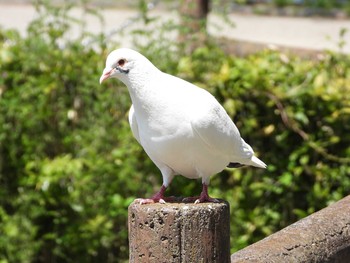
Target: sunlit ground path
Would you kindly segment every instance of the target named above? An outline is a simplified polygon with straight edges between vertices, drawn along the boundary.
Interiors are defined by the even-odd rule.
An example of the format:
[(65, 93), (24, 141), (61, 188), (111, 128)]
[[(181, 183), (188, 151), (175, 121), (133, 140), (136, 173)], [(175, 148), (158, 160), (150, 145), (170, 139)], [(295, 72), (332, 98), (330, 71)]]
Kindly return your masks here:
[[(234, 22), (235, 27), (230, 26), (215, 14), (211, 14), (209, 17), (208, 29), (211, 34), (217, 36), (223, 36), (230, 39), (266, 45), (274, 45), (300, 49), (304, 49), (320, 51), (326, 49), (338, 51), (339, 49), (338, 45), (340, 41), (339, 33), (343, 28), (348, 30), (343, 39), (345, 43), (341, 51), (350, 54), (350, 19), (343, 19), (307, 17), (283, 17), (250, 15), (232, 14), (228, 17)], [(106, 24), (101, 25), (96, 17), (90, 16), (83, 16), (81, 10), (75, 9), (72, 11), (74, 16), (86, 19), (87, 25), (86, 29), (92, 33), (97, 33), (102, 32), (107, 35), (126, 24), (126, 22), (137, 15), (137, 10), (127, 9), (123, 7), (117, 7), (109, 8), (100, 6), (95, 8), (101, 9)], [(29, 22), (36, 17), (34, 8), (24, 0), (11, 3), (5, 0), (0, 0), (0, 26), (3, 28), (15, 28), (24, 35)], [(157, 6), (150, 13), (151, 16), (160, 16), (161, 20), (178, 19), (176, 11), (168, 11)], [(124, 33), (123, 38), (122, 45), (127, 46), (132, 46), (131, 37)], [(126, 30), (142, 27), (142, 23), (135, 23), (128, 26)], [(75, 37), (78, 33), (80, 28), (75, 28), (70, 36)], [(120, 40), (120, 34), (114, 33), (111, 37), (116, 40)]]

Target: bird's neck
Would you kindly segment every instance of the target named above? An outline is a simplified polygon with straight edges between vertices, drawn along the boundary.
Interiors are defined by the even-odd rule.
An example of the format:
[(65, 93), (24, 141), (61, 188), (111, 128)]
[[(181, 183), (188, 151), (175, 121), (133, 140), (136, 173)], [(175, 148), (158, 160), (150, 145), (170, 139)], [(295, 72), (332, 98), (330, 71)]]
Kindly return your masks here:
[(154, 101), (157, 97), (158, 90), (157, 92), (158, 85), (154, 85), (160, 77), (162, 73), (158, 69), (151, 71), (143, 71), (142, 73), (136, 74), (136, 72), (130, 73), (130, 75), (122, 81), (125, 83), (128, 88), (131, 99), (136, 111), (147, 111), (154, 106)]
[(128, 88), (130, 92), (135, 92), (137, 93), (140, 89), (140, 92), (144, 92), (145, 87), (156, 78), (157, 78), (157, 75), (161, 74), (161, 71), (159, 70), (151, 64), (146, 66), (145, 67), (141, 66), (134, 68), (128, 73), (124, 75), (121, 75), (119, 78)]

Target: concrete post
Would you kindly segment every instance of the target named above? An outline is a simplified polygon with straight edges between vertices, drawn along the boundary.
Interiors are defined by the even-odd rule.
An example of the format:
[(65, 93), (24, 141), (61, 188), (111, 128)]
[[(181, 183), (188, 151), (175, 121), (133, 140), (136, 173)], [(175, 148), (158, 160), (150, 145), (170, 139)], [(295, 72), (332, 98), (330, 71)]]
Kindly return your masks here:
[(144, 262), (151, 263), (192, 263), (230, 263), (229, 204), (224, 201), (220, 203), (206, 203), (200, 204), (178, 203), (154, 204), (140, 205), (134, 202), (129, 207), (129, 227), (130, 263), (140, 263)]

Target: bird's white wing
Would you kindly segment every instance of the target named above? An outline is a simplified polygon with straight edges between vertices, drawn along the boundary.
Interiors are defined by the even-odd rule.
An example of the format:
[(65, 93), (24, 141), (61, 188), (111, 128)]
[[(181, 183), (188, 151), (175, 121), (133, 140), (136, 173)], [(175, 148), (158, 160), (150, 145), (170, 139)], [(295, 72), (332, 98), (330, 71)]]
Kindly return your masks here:
[(128, 115), (129, 121), (129, 122), (133, 135), (140, 144), (141, 144), (140, 142), (139, 131), (137, 121), (135, 114), (134, 108), (132, 104), (129, 111), (129, 117)]
[(251, 147), (243, 141), (237, 128), (225, 111), (219, 104), (214, 103), (204, 115), (196, 117), (192, 119), (191, 123), (194, 134), (201, 138), (204, 143), (208, 146), (210, 150), (228, 159), (232, 162), (236, 161), (243, 163), (244, 160), (248, 160), (252, 157), (254, 153)]

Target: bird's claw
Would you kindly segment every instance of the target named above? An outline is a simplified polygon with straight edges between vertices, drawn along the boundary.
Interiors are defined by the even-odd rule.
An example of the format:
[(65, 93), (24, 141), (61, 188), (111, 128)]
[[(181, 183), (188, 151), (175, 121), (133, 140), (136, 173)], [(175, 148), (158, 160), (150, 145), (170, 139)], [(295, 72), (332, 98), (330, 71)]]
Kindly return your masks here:
[(147, 204), (153, 204), (155, 203), (166, 204), (166, 201), (165, 200), (161, 198), (161, 199), (145, 198), (139, 198), (134, 200), (140, 204), (140, 205)]
[(206, 198), (200, 198), (196, 200), (195, 200), (194, 204), (205, 203), (220, 203), (220, 200), (219, 200), (215, 198), (208, 197)]
[(153, 199), (143, 198), (139, 198), (135, 199), (135, 201), (136, 202), (142, 205), (144, 204), (148, 204), (155, 203)]
[(183, 202), (194, 202), (194, 204), (205, 203), (219, 203), (220, 201), (221, 200), (214, 198), (209, 197), (211, 196), (202, 195), (200, 196), (192, 197), (188, 197), (183, 199)]

